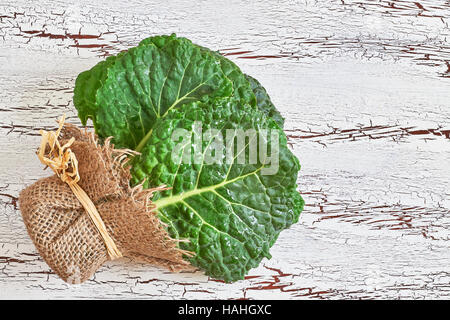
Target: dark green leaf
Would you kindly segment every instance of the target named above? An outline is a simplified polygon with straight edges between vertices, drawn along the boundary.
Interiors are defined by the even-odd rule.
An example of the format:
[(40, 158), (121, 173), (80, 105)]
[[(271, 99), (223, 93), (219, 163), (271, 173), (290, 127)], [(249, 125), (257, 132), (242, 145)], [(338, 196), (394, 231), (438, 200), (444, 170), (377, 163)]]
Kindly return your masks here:
[[(133, 183), (138, 183), (146, 179), (145, 187), (152, 187), (166, 184), (173, 189), (154, 195), (154, 199), (160, 218), (169, 225), (169, 231), (172, 237), (189, 240), (189, 243), (180, 243), (181, 248), (196, 253), (190, 261), (211, 276), (228, 282), (242, 279), (249, 269), (256, 267), (264, 257), (270, 258), (269, 250), (281, 231), (297, 221), (303, 206), (303, 200), (296, 190), (296, 180), (300, 166), (297, 159), (288, 149), (285, 135), (275, 122), (263, 113), (248, 106), (241, 106), (233, 99), (223, 99), (212, 104), (206, 104), (199, 102), (190, 103), (169, 111), (164, 120), (160, 119), (155, 125), (153, 133), (141, 154), (132, 161)], [(265, 174), (263, 169), (270, 166), (258, 157), (258, 161), (253, 164), (249, 163), (248, 152), (249, 145), (256, 144), (257, 140), (248, 140), (244, 148), (235, 150), (233, 161), (230, 165), (223, 161), (226, 154), (225, 148), (220, 155), (222, 162), (210, 164), (205, 163), (205, 159), (215, 138), (203, 140), (202, 149), (191, 149), (191, 163), (181, 162), (182, 153), (191, 148), (193, 140), (189, 140), (184, 149), (176, 148), (177, 142), (171, 138), (176, 129), (185, 129), (191, 138), (199, 132), (195, 130), (195, 121), (201, 121), (203, 133), (212, 128), (218, 129), (224, 141), (228, 129), (254, 130), (258, 132), (269, 129), (278, 133), (279, 153), (279, 168), (275, 174)], [(237, 155), (242, 152), (246, 155), (246, 162), (242, 164), (237, 161)], [(195, 163), (195, 150), (200, 152), (201, 163)], [(177, 150), (180, 161), (174, 161), (171, 154)], [(271, 140), (267, 138), (269, 150), (271, 147)]]

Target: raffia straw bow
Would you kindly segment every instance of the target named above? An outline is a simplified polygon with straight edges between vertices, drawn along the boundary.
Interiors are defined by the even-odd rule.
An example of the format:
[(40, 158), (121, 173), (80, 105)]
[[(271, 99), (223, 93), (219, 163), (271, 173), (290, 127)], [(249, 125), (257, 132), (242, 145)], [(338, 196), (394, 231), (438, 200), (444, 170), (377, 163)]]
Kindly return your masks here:
[(39, 130), (42, 137), (41, 143), (37, 153), (38, 157), (43, 164), (51, 168), (55, 173), (63, 182), (67, 183), (86, 211), (103, 239), (109, 255), (112, 261), (123, 256), (108, 233), (106, 227), (99, 214), (94, 204), (86, 193), (77, 183), (80, 179), (78, 171), (78, 162), (75, 155), (70, 148), (75, 140), (74, 136), (65, 144), (61, 146), (58, 138), (65, 121), (65, 115), (63, 115), (59, 121), (59, 128), (55, 131), (51, 131)]

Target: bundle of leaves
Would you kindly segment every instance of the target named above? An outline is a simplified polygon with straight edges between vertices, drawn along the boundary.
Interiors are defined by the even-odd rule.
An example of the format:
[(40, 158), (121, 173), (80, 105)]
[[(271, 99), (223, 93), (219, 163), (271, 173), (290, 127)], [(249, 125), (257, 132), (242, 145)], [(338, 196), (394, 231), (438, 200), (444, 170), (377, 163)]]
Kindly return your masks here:
[[(159, 217), (172, 239), (179, 239), (179, 249), (194, 253), (183, 257), (211, 277), (229, 282), (243, 279), (250, 269), (258, 266), (264, 257), (271, 258), (269, 251), (282, 231), (297, 221), (305, 203), (297, 190), (296, 180), (301, 164), (288, 148), (283, 128), (284, 120), (271, 101), (266, 91), (257, 80), (245, 74), (232, 62), (216, 52), (194, 44), (189, 40), (173, 34), (169, 36), (157, 36), (145, 39), (138, 46), (110, 57), (78, 76), (74, 93), (74, 102), (83, 125), (91, 118), (100, 140), (112, 137), (116, 147), (131, 149), (141, 153), (130, 159), (131, 185), (143, 184), (146, 189), (165, 185), (171, 189), (156, 192), (152, 198)], [(247, 147), (257, 144), (256, 136), (265, 136), (267, 132), (276, 133), (276, 142), (269, 138), (264, 140), (266, 150), (277, 150), (277, 171), (267, 174), (264, 170), (274, 164), (261, 157), (252, 162)], [(243, 149), (225, 150), (219, 154), (210, 147), (230, 129), (256, 133), (248, 136)], [(193, 144), (191, 139), (181, 147), (173, 137), (180, 130), (195, 140), (199, 135), (196, 125), (200, 122), (202, 126), (201, 143)], [(207, 155), (212, 153), (218, 161), (206, 161)], [(228, 161), (224, 160), (230, 150), (234, 156)], [(241, 153), (246, 161), (239, 161)], [(205, 132), (216, 132), (207, 136)]]

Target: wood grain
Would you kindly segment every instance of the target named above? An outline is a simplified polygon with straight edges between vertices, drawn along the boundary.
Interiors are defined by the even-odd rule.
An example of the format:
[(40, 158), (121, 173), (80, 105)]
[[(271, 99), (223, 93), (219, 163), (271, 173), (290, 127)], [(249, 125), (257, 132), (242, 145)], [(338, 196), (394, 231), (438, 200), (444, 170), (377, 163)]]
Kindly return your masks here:
[[(201, 1), (196, 4), (186, 0), (150, 3), (135, 0), (118, 3), (99, 1), (6, 1), (0, 4), (0, 202), (0, 298), (42, 298), (257, 299), (332, 299), (387, 298), (450, 299), (450, 42), (450, 2), (439, 0), (401, 1), (303, 1), (299, 0), (244, 2)], [(286, 119), (286, 130), (290, 145), (303, 164), (298, 183), (307, 204), (299, 223), (283, 233), (271, 251), (273, 258), (250, 272), (245, 280), (228, 285), (208, 278), (199, 272), (175, 274), (127, 260), (106, 263), (86, 284), (69, 286), (56, 277), (39, 256), (26, 233), (17, 204), (20, 189), (51, 173), (43, 170), (34, 153), (39, 141), (38, 129), (55, 127), (55, 118), (66, 112), (69, 122), (79, 124), (72, 101), (74, 81), (77, 75), (105, 57), (135, 45), (147, 35), (172, 33), (188, 37), (195, 42), (218, 50), (262, 82)]]

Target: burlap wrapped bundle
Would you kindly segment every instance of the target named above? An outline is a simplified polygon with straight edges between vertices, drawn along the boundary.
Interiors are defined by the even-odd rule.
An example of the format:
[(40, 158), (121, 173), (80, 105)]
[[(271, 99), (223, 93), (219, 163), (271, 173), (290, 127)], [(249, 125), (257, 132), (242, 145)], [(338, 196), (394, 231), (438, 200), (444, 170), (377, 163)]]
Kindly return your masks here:
[[(106, 228), (107, 232), (121, 255), (136, 258), (154, 265), (168, 268), (173, 271), (193, 269), (181, 256), (189, 253), (177, 248), (176, 241), (170, 238), (160, 221), (156, 216), (150, 198), (155, 189), (144, 190), (139, 186), (133, 188), (129, 186), (130, 173), (122, 161), (127, 158), (128, 150), (117, 150), (107, 141), (102, 145), (98, 145), (96, 136), (67, 123), (61, 131), (61, 145), (67, 143), (71, 137), (75, 138), (70, 147), (78, 162), (79, 184), (95, 206)], [(98, 230), (77, 197), (67, 183), (62, 181), (58, 175), (41, 179), (21, 192), (19, 198), (19, 203), (25, 225), (31, 238), (40, 254), (55, 273), (68, 283), (80, 283), (90, 278), (101, 265), (112, 258), (107, 249), (104, 238)]]

